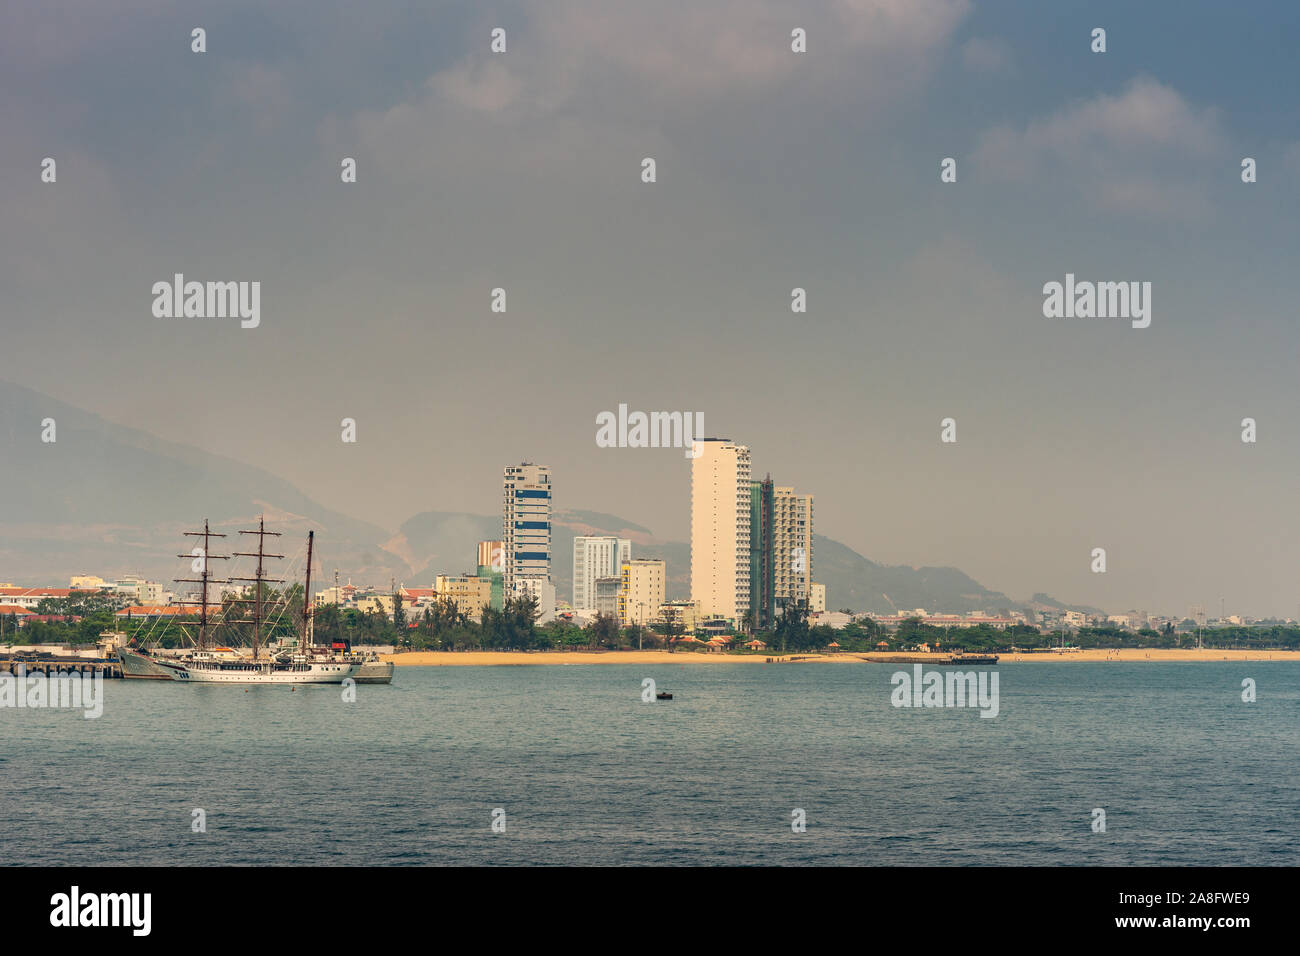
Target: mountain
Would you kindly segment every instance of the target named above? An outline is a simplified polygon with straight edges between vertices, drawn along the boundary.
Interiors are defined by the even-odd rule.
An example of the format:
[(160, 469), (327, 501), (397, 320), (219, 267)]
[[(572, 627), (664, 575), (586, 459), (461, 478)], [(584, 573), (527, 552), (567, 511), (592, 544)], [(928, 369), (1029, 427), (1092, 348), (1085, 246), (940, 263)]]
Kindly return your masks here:
[[(394, 533), (321, 506), (288, 482), (263, 469), (118, 425), (29, 389), (0, 381), (0, 434), (9, 453), (0, 474), (0, 581), (29, 584), (61, 584), (71, 573), (86, 572), (108, 577), (137, 572), (167, 583), (185, 567), (176, 555), (189, 549), (179, 534), (211, 519), (214, 532), (247, 529), (264, 513), (272, 530), (284, 532), (282, 552), (293, 556), (308, 528), (317, 529), (320, 581), (337, 568), (342, 578), (382, 586), (392, 578), (412, 586), (429, 586), (436, 574), (474, 571), (479, 541), (501, 538), (501, 517), (451, 512), (425, 512), (411, 517)], [(881, 566), (831, 538), (814, 536), (813, 579), (826, 586), (828, 608), (886, 613), (924, 608), (933, 611), (1001, 610), (1025, 605), (984, 587), (954, 567)], [(634, 556), (661, 558), (667, 562), (669, 598), (682, 600), (689, 595), (689, 544), (656, 537), (650, 529), (616, 515), (572, 509), (553, 515), (552, 572), (560, 599), (572, 599), (572, 543), (577, 535), (612, 535), (632, 540)], [(42, 442), (42, 421), (55, 419), (57, 441)], [(1043, 607), (1063, 607), (1040, 593), (1029, 603)], [(239, 550), (237, 539), (226, 538), (223, 551)]]
[(500, 540), (504, 526), (501, 517), (451, 512), (429, 512), (417, 514), (402, 524), (397, 534), (383, 544), (386, 550), (401, 557), (408, 566), (403, 579), (408, 586), (428, 587), (437, 574), (475, 573), (478, 542), (485, 540)]
[(1020, 605), (1000, 592), (990, 591), (959, 570), (951, 567), (920, 567), (880, 565), (867, 559), (841, 543), (819, 535), (813, 535), (813, 579), (827, 587), (827, 610), (848, 609), (888, 614), (923, 609), (933, 612), (1004, 611)]
[[(188, 550), (180, 531), (197, 529), (209, 517), (213, 530), (229, 533), (250, 527), (264, 513), (270, 528), (284, 533), (279, 551), (293, 556), (310, 526), (316, 530), (324, 569), (339, 568), (360, 580), (384, 582), (407, 571), (404, 560), (381, 547), (389, 532), (323, 507), (289, 483), (265, 470), (125, 427), (17, 385), (0, 381), (0, 431), (7, 453), (0, 475), (0, 580), (34, 584), (59, 584), (78, 571), (109, 577), (136, 572), (167, 583), (186, 567), (175, 555)], [(54, 419), (55, 442), (42, 442), (43, 420)], [(223, 553), (238, 549), (239, 538), (228, 537), (222, 543)]]
[(1090, 616), (1105, 615), (1104, 611), (1096, 607), (1083, 605), (1067, 605), (1042, 592), (1036, 592), (1024, 605), (1036, 611), (1055, 611), (1070, 610), (1084, 613)]
[[(918, 567), (878, 565), (833, 539), (815, 534), (813, 548), (814, 579), (827, 587), (828, 608), (891, 613), (922, 608), (932, 611), (1006, 610), (1022, 604), (999, 592), (990, 591), (957, 569), (944, 567)], [(408, 520), (386, 548), (404, 556), (415, 571), (405, 580), (426, 586), (437, 573), (473, 570), (477, 541), (500, 538), (502, 531), (499, 517), (427, 511)], [(663, 558), (667, 563), (669, 599), (689, 597), (690, 548), (688, 543), (656, 538), (648, 529), (616, 516), (591, 511), (569, 510), (555, 513), (552, 524), (552, 576), (560, 600), (572, 600), (572, 544), (576, 535), (609, 535), (631, 539), (633, 557)]]

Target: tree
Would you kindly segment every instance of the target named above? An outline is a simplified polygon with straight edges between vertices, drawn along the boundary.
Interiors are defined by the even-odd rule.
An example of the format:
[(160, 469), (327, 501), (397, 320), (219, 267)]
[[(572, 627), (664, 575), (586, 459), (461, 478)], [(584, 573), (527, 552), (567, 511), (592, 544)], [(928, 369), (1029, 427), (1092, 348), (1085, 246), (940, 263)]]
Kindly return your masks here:
[(483, 612), (480, 644), (490, 647), (525, 649), (536, 646), (538, 642), (536, 622), (539, 612), (536, 598), (529, 593), (519, 597), (507, 598), (501, 611), (485, 608)]
[(808, 622), (808, 605), (806, 601), (801, 600), (786, 606), (776, 623), (776, 636), (784, 653), (787, 649), (804, 650), (810, 646), (810, 630)]
[(808, 633), (807, 646), (809, 650), (829, 647), (832, 642), (836, 642), (839, 635), (836, 630), (829, 625), (821, 624), (810, 628)]
[(393, 596), (393, 619), (394, 627), (398, 634), (399, 639), (403, 639), (409, 644), (409, 637), (406, 633), (407, 629), (407, 623), (405, 610), (403, 604), (403, 600), (400, 591), (394, 591)]
[(685, 628), (677, 616), (665, 610), (661, 620), (657, 628), (664, 638), (669, 647), (672, 646), (674, 638), (684, 633)]
[(620, 631), (619, 623), (616, 618), (599, 612), (595, 618), (588, 626), (586, 630), (589, 645), (589, 649), (594, 650), (600, 646), (612, 648), (616, 646)]
[(315, 639), (318, 643), (329, 644), (343, 641), (342, 618), (337, 604), (326, 604), (315, 609), (313, 613), (313, 625), (315, 633)]
[(937, 627), (923, 623), (919, 617), (912, 616), (906, 619), (900, 623), (895, 634), (895, 640), (904, 647), (919, 645), (923, 643), (936, 644), (944, 637), (944, 631)]
[(121, 596), (99, 591), (71, 591), (66, 598), (45, 598), (40, 601), (35, 612), (40, 615), (84, 617), (105, 612), (113, 612), (127, 605), (127, 600)]

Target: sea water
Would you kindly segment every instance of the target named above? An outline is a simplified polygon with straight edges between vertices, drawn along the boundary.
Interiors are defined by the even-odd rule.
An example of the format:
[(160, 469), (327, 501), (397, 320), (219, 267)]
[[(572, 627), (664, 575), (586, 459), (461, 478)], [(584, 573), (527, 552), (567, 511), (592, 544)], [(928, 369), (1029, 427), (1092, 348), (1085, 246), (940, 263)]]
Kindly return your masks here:
[[(484, 864), (1045, 865), (1300, 864), (1300, 668), (1289, 662), (1138, 663), (1004, 663), (996, 668), (1001, 700), (994, 720), (971, 708), (897, 708), (890, 703), (895, 664), (713, 663), (581, 666), (399, 667), (392, 685), (359, 685), (352, 703), (338, 686), (203, 686), (154, 681), (106, 681), (103, 717), (88, 721), (72, 710), (0, 708), (0, 805), (9, 864), (340, 864), (373, 865)], [(643, 702), (643, 681), (649, 677), (674, 700)], [(1256, 681), (1257, 701), (1241, 700), (1245, 678)]]

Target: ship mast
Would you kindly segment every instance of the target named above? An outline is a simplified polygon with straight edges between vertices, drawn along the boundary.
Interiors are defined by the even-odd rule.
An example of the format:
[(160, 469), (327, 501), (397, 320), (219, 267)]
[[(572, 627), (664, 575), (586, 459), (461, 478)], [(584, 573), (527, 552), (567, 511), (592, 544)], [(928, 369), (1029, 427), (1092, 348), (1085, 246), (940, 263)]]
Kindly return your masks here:
[(304, 651), (309, 651), (314, 644), (313, 617), (310, 587), (314, 531), (309, 531), (307, 547), (306, 567), (303, 599), (304, 603), (303, 614), (303, 635)]
[[(223, 538), (226, 534), (210, 532), (208, 520), (205, 518), (203, 531), (187, 532), (182, 535), (202, 537), (203, 541), (199, 557), (202, 569), (198, 579), (173, 579), (178, 583), (197, 583), (201, 585), (199, 602), (181, 601), (176, 603), (183, 605), (198, 604), (200, 611), (200, 620), (198, 638), (196, 645), (198, 650), (205, 649), (208, 624), (208, 589), (210, 583), (226, 583), (221, 579), (213, 579), (207, 561), (215, 559), (228, 560), (230, 556), (224, 555), (215, 555), (210, 553), (210, 538), (214, 537)], [(177, 555), (181, 558), (195, 557), (192, 552), (188, 555)]]
[(254, 552), (233, 552), (237, 556), (257, 557), (258, 561), (254, 578), (232, 577), (231, 581), (250, 581), (254, 583), (255, 594), (252, 601), (244, 600), (239, 603), (252, 603), (254, 607), (253, 626), (253, 659), (257, 660), (261, 636), (263, 587), (263, 583), (283, 583), (283, 579), (266, 578), (264, 562), (265, 558), (283, 559), (283, 554), (267, 554), (264, 549), (264, 539), (267, 535), (280, 536), (280, 532), (266, 532), (264, 525), (264, 516), (260, 516), (258, 529), (246, 531), (242, 530), (238, 533), (258, 536), (258, 550)]

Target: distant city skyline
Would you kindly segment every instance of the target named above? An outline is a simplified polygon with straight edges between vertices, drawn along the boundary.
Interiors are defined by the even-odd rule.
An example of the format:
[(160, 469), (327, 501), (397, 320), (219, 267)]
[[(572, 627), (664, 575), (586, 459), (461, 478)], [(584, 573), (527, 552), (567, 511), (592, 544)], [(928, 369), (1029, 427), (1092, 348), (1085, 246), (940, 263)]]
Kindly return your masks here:
[[(1168, 616), (1179, 620), (1189, 617), (1198, 617), (1190, 611), (1197, 606), (1217, 603), (1221, 609), (1226, 605), (1232, 613), (1223, 612), (1222, 616), (1229, 620), (1242, 617), (1253, 619), (1295, 619), (1298, 615), (1283, 610), (1279, 612), (1266, 611), (1236, 603), (1236, 598), (1227, 598), (1221, 594), (1217, 599), (1204, 599), (1183, 605), (1167, 605), (1154, 601), (1141, 599), (1127, 604), (1121, 603), (1107, 605), (1078, 600), (1071, 593), (1056, 593), (1046, 592), (1052, 597), (1074, 607), (1094, 606), (1113, 616), (1123, 616), (1135, 612), (1145, 612), (1153, 615)], [(105, 564), (103, 560), (87, 560), (77, 559), (76, 563), (61, 567), (51, 579), (48, 575), (34, 577), (11, 571), (6, 574), (10, 578), (17, 578), (36, 586), (49, 580), (58, 581), (65, 577), (74, 579), (91, 569), (108, 570), (114, 575), (120, 576), (133, 574), (139, 572), (142, 566), (133, 563), (129, 565), (114, 559)], [(825, 585), (821, 584), (823, 591), (821, 597), (829, 602), (832, 608), (854, 605), (856, 610), (866, 610), (878, 613), (889, 613), (890, 603), (873, 605), (869, 604), (863, 605), (861, 601), (851, 601), (837, 600), (837, 596), (842, 597), (843, 592), (838, 588), (832, 590), (828, 596), (824, 592)], [(472, 550), (466, 553), (481, 560), (485, 554), (491, 559), (493, 546), (498, 547), (496, 560), (500, 561), (503, 570), (506, 563), (504, 542), (480, 541), (477, 544), (477, 554)], [(535, 575), (540, 580), (544, 580), (549, 587), (539, 596), (544, 598), (555, 587), (551, 580), (549, 531), (543, 531), (546, 538), (545, 549), (546, 558), (539, 559), (546, 568), (545, 574)], [(1009, 591), (1006, 600), (997, 606), (1020, 604), (1029, 601), (1030, 596), (1024, 592)], [(924, 605), (930, 612), (945, 613), (955, 608), (941, 600), (937, 602), (915, 602)], [(788, 500), (794, 502), (806, 498), (806, 514), (811, 515), (812, 496), (792, 496), (793, 488), (783, 488), (777, 490), (787, 493)], [(536, 469), (537, 474), (546, 474), (548, 490), (550, 471), (549, 466), (535, 466), (527, 463), (523, 466), (511, 466), (506, 470), (514, 469), (517, 473), (521, 468)], [(572, 509), (568, 508), (559, 509), (558, 514), (562, 516), (573, 514), (581, 514), (592, 509), (583, 509), (579, 501)], [(467, 566), (461, 561), (453, 561), (437, 572), (456, 573), (457, 569)], [(807, 556), (811, 562), (813, 549), (811, 540), (813, 531), (810, 521), (807, 530)], [(944, 562), (941, 558), (929, 567), (952, 567), (964, 572), (966, 571), (949, 562)], [(822, 529), (819, 533), (823, 533), (826, 537), (836, 540), (836, 529)], [(737, 502), (741, 499), (743, 482), (738, 482), (736, 486)], [(750, 480), (748, 484), (751, 497), (754, 489), (761, 483)], [(448, 513), (473, 516), (477, 513), (454, 510)], [(627, 528), (638, 523), (624, 515), (619, 517), (628, 522)], [(805, 583), (811, 596), (815, 582), (810, 580)], [(751, 549), (749, 555), (752, 562), (754, 555), (752, 550), (754, 539), (752, 534), (749, 539)], [(791, 550), (788, 539), (783, 547), (788, 557)], [(507, 520), (500, 511), (494, 520), (501, 522)], [(655, 536), (654, 540), (664, 543), (672, 543), (671, 540)], [(442, 506), (455, 509), (456, 502), (444, 502)], [(679, 573), (689, 566), (689, 561), (682, 565), (676, 566)], [(377, 580), (382, 583), (381, 579), (371, 579), (362, 575), (361, 579), (373, 583)], [(689, 467), (693, 467), (696, 459), (683, 462)], [(749, 571), (750, 577), (748, 582), (754, 580), (752, 566)], [(228, 516), (227, 520), (242, 520), (235, 516)], [(988, 590), (997, 591), (1002, 590), (994, 585)], [(478, 515), (478, 517), (493, 519), (491, 515)], [(988, 582), (978, 581), (981, 586), (988, 587)], [(407, 576), (399, 573), (399, 577), (407, 581)], [(684, 594), (689, 593), (689, 587), (679, 593)], [(752, 514), (753, 501), (750, 497), (750, 510)], [(876, 560), (875, 556), (867, 554), (868, 559)], [(20, 558), (17, 567), (21, 570), (22, 562)], [(790, 515), (799, 514), (793, 508)], [(682, 505), (689, 506), (689, 498)], [(677, 598), (679, 594), (675, 593), (669, 597)], [(737, 543), (745, 536), (739, 535)], [(681, 543), (690, 545), (690, 540)], [(387, 577), (389, 572), (385, 572), (383, 578)], [(883, 562), (884, 566), (888, 567), (888, 562)], [(253, 515), (259, 512), (254, 508)], [(0, 572), (0, 577), (7, 576)], [(1043, 591), (1036, 588), (1034, 592)], [(480, 562), (480, 573), (483, 566)], [(544, 509), (551, 506), (543, 505)], [(773, 548), (774, 556), (777, 549)], [(503, 524), (497, 524), (504, 529)], [(742, 556), (738, 551), (738, 558)], [(501, 577), (505, 576), (502, 570)]]

